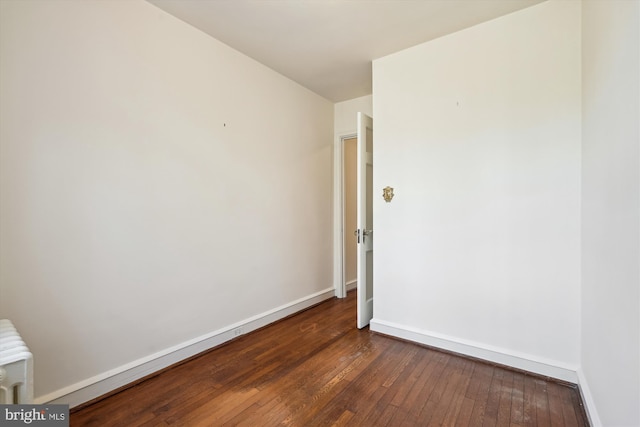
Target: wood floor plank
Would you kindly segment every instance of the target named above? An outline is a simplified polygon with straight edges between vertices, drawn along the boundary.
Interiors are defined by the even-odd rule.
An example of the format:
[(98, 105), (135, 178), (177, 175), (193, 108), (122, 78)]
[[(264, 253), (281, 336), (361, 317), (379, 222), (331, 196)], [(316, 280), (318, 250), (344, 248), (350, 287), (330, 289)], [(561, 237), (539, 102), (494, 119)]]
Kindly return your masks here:
[(353, 418), (354, 414), (346, 409), (335, 422), (331, 424), (332, 426), (333, 427), (340, 427), (348, 425), (348, 422)]
[(463, 371), (459, 373), (457, 381), (454, 385), (450, 384), (448, 388), (450, 391), (448, 395), (446, 392), (443, 398), (450, 400), (449, 406), (440, 425), (454, 426), (459, 417), (465, 397), (467, 389), (471, 381), (473, 369), (473, 362), (467, 360), (463, 360)]
[[(410, 351), (405, 354), (400, 363), (402, 367), (399, 371), (396, 367), (382, 386), (384, 391), (377, 404), (375, 410), (370, 412), (363, 420), (363, 425), (375, 425), (382, 422), (389, 423), (396, 415), (398, 406), (391, 403), (399, 392), (404, 390), (406, 387), (400, 385), (406, 384), (407, 379), (411, 376), (416, 365), (420, 363), (428, 355), (424, 352)], [(378, 420), (378, 413), (380, 413), (380, 419), (385, 421)], [(397, 386), (391, 386), (391, 383)]]
[(471, 423), (471, 418), (473, 409), (475, 402), (474, 400), (464, 396), (462, 398), (462, 402), (460, 410), (457, 415), (454, 426), (458, 427), (465, 426), (469, 426)]
[(420, 416), (435, 390), (440, 390), (434, 385), (439, 381), (448, 359), (447, 355), (436, 352), (430, 352), (426, 354), (427, 358), (423, 359), (423, 364), (422, 372), (408, 392), (403, 401), (402, 406), (407, 408), (406, 413), (405, 425), (410, 424), (414, 425), (420, 420)]
[(564, 417), (563, 404), (563, 400), (559, 389), (554, 387), (548, 387), (548, 397), (550, 418), (550, 422), (552, 427), (558, 427), (566, 425)]
[(525, 426), (537, 426), (537, 414), (535, 401), (534, 397), (535, 397), (536, 380), (530, 376), (525, 376), (524, 380), (523, 413), (523, 422)]
[(391, 405), (387, 405), (384, 409), (379, 418), (372, 423), (370, 419), (369, 421), (363, 420), (363, 425), (369, 425), (371, 426), (378, 425), (382, 427), (393, 426), (392, 421), (396, 416), (396, 415), (399, 410), (397, 406)]
[[(339, 395), (343, 396), (344, 401), (349, 403), (345, 408), (350, 412), (359, 416), (366, 414), (379, 398), (373, 398), (376, 393), (380, 394), (385, 390), (381, 390), (381, 384), (387, 373), (392, 371), (394, 361), (393, 357), (382, 357), (383, 354), (392, 355), (395, 349), (399, 348), (399, 343), (392, 340), (385, 340), (374, 346), (371, 351), (365, 356), (367, 360), (358, 365), (358, 369), (351, 370), (359, 373), (357, 377), (351, 381), (348, 388), (343, 388)], [(293, 412), (283, 424), (288, 425), (306, 425), (312, 422), (316, 414), (311, 410)], [(313, 390), (308, 395), (308, 406), (313, 407), (319, 406), (319, 402), (326, 403), (327, 393), (319, 394), (322, 387), (319, 383), (317, 391)]]
[(468, 393), (470, 393), (469, 388), (467, 391), (467, 397), (474, 399), (474, 405), (471, 416), (468, 424), (475, 427), (482, 426), (486, 415), (485, 414), (486, 406), (488, 402), (489, 392), (495, 369), (493, 366), (491, 366), (480, 364), (476, 369), (478, 385), (473, 395)]
[(576, 425), (581, 427), (589, 425), (586, 416), (582, 402), (580, 398), (579, 392), (577, 388), (572, 388), (566, 387), (563, 389), (565, 394), (564, 398), (565, 402), (568, 411), (572, 411), (575, 416)]
[(497, 423), (497, 419), (501, 394), (501, 390), (504, 373), (504, 369), (498, 368), (494, 370), (494, 374), (490, 386), (483, 422), (482, 426), (495, 426)]
[[(453, 425), (459, 409), (459, 405), (456, 399), (456, 394), (464, 395), (470, 379), (470, 374), (464, 374), (468, 361), (458, 357), (452, 356), (446, 367), (447, 371), (441, 375), (436, 389), (430, 396), (425, 408), (432, 407), (427, 411), (423, 411), (419, 422), (425, 425), (434, 426), (443, 425), (449, 417), (448, 425)], [(453, 410), (457, 411), (454, 414), (449, 412)]]
[(536, 379), (535, 384), (534, 400), (536, 407), (536, 417), (538, 426), (550, 426), (551, 424), (549, 409), (549, 406), (547, 390), (547, 385), (545, 381), (540, 380)]
[(181, 423), (187, 424), (191, 426), (201, 426), (209, 424), (212, 422), (221, 423), (221, 419), (230, 412), (234, 411), (234, 409), (242, 408), (249, 405), (251, 397), (259, 393), (258, 388), (245, 389), (231, 389), (219, 395), (215, 399), (205, 402), (195, 409), (180, 418)]
[(513, 386), (514, 373), (505, 369), (501, 387), (500, 399), (497, 417), (496, 426), (500, 427), (509, 426), (511, 422), (511, 414)]
[(405, 426), (422, 425), (428, 425), (430, 421), (438, 409), (441, 398), (450, 379), (449, 373), (454, 374), (454, 370), (459, 360), (449, 354), (435, 352), (430, 354), (433, 361), (430, 365), (433, 374), (428, 378), (429, 382), (424, 384), (422, 388), (421, 399), (424, 403), (416, 405), (411, 405), (407, 412), (407, 416), (404, 423)]
[(383, 385), (388, 376), (393, 374), (397, 359), (388, 357), (391, 354), (395, 354), (399, 357), (403, 350), (403, 346), (401, 342), (392, 343), (388, 348), (388, 352), (380, 353), (376, 355), (376, 359), (364, 369), (359, 369), (359, 375), (351, 383), (349, 389), (343, 391), (340, 396), (347, 404), (350, 410), (361, 417), (365, 417), (375, 407), (388, 390)]
[(580, 427), (588, 425), (577, 389), (545, 379), (414, 344), (356, 328), (355, 292), (351, 292), (345, 300), (332, 299), (308, 310), (246, 335), (148, 378), (118, 393), (71, 412), (70, 426), (165, 426), (367, 426), (487, 426), (508, 425), (514, 427), (563, 425)]
[(392, 386), (401, 374), (407, 367), (413, 358), (414, 359), (419, 349), (418, 346), (407, 351), (403, 352), (402, 356), (391, 374), (387, 378), (385, 382), (383, 383), (383, 387), (388, 388)]
[(512, 400), (511, 411), (511, 425), (524, 425), (524, 374), (520, 373), (515, 373), (513, 380)]
[(403, 379), (402, 386), (398, 389), (390, 403), (398, 407), (402, 405), (408, 395), (424, 369), (424, 365), (431, 356), (426, 352), (421, 352), (414, 360), (414, 362), (408, 371), (408, 376)]

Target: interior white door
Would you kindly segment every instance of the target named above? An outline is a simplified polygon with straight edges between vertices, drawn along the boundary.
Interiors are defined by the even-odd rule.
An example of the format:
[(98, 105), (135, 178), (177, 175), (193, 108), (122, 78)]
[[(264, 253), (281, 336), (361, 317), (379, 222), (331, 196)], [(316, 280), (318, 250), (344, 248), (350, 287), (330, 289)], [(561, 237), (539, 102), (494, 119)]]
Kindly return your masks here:
[(358, 245), (357, 258), (357, 328), (363, 328), (368, 325), (373, 316), (373, 210), (372, 206), (373, 200), (373, 121), (371, 117), (359, 112), (357, 120), (358, 125), (357, 140), (357, 223), (356, 236)]

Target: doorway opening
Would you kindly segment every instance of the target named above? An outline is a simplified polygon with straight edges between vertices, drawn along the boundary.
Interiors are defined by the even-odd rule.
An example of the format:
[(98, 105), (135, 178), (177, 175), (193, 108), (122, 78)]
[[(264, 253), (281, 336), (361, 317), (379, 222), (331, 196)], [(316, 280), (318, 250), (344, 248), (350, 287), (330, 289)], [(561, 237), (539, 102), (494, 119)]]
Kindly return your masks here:
[[(357, 324), (360, 329), (368, 325), (373, 316), (373, 200), (372, 194), (373, 184), (373, 119), (362, 113), (357, 113), (357, 133), (336, 137), (334, 153), (334, 284), (336, 297), (345, 298), (348, 290), (356, 286), (357, 306)], [(355, 245), (355, 270), (353, 251)]]
[(344, 277), (344, 282), (345, 292), (355, 290), (357, 286), (357, 239), (353, 233), (357, 228), (357, 138), (353, 136), (343, 140), (343, 200), (344, 222), (343, 245), (344, 251), (343, 255)]
[[(348, 151), (357, 146), (357, 133), (353, 132), (336, 136), (334, 148), (334, 261), (334, 281), (335, 295), (339, 298), (346, 298), (348, 290), (355, 289), (357, 282), (357, 269), (347, 271), (347, 264), (355, 261), (345, 259), (348, 250), (353, 249), (352, 246), (357, 244), (353, 233), (356, 228), (351, 222), (348, 226), (346, 220), (346, 204), (355, 202), (355, 195), (347, 196), (345, 191), (346, 171), (356, 171), (356, 158), (351, 158), (345, 166), (345, 146)], [(357, 178), (352, 176), (349, 181)], [(350, 249), (346, 249), (349, 244)]]

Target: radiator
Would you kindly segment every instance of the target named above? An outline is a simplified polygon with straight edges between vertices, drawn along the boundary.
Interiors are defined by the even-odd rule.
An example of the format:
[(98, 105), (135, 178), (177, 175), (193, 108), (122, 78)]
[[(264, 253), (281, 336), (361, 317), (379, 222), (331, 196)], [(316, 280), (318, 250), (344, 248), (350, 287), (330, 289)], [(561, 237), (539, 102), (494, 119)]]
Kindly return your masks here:
[(0, 404), (33, 404), (33, 360), (32, 355), (16, 329), (10, 320), (6, 319), (0, 319)]

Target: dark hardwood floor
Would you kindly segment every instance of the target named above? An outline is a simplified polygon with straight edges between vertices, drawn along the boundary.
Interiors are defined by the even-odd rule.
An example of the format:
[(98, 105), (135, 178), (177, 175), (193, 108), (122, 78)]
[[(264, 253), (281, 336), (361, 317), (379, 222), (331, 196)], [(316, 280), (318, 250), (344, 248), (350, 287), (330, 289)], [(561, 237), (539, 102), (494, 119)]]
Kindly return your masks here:
[(587, 426), (578, 392), (574, 388), (541, 378), (427, 348), (355, 328), (355, 293), (351, 292), (346, 300), (333, 299), (275, 324), (251, 333), (163, 372), (121, 392), (72, 412), (70, 426), (270, 426), (274, 425), (305, 426), (331, 425), (384, 426)]

